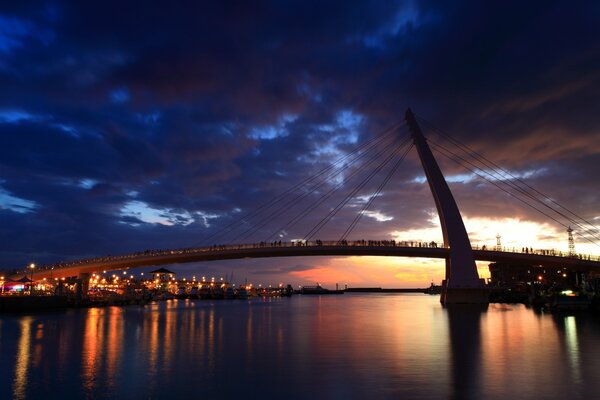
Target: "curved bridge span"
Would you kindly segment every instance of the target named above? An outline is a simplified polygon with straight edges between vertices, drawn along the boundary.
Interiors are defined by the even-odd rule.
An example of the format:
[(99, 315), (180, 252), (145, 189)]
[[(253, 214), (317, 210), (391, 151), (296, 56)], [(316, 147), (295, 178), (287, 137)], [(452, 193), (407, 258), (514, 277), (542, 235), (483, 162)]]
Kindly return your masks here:
[[(43, 267), (35, 271), (33, 275), (34, 279), (72, 277), (80, 274), (114, 270), (120, 270), (172, 264), (257, 258), (290, 257), (323, 256), (367, 256), (412, 257), (446, 259), (450, 253), (449, 248), (388, 245), (343, 245), (336, 244), (300, 245), (286, 244), (281, 246), (253, 245), (227, 246), (177, 250), (170, 250), (113, 257), (108, 257)], [(515, 264), (538, 265), (550, 267), (574, 269), (582, 271), (600, 271), (600, 260), (593, 260), (552, 255), (486, 250), (473, 250), (474, 258), (479, 261), (502, 262)], [(32, 273), (23, 271), (14, 276)]]

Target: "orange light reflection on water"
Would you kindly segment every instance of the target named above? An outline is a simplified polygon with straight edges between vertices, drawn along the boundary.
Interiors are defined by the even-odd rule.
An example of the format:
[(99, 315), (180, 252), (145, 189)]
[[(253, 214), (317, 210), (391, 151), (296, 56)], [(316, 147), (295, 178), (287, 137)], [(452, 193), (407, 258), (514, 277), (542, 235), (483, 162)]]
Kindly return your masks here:
[[(365, 301), (365, 296), (355, 296), (351, 295), (323, 296), (318, 299), (307, 298), (315, 307), (310, 317), (294, 321), (297, 331), (302, 333), (306, 328), (312, 332), (290, 339), (295, 343), (301, 343), (302, 348), (301, 352), (302, 356), (291, 368), (298, 369), (294, 373), (301, 375), (312, 368), (315, 360), (325, 365), (343, 364), (352, 370), (340, 375), (354, 376), (359, 381), (370, 382), (376, 386), (389, 384), (380, 381), (383, 376), (400, 376), (407, 374), (424, 377), (424, 387), (437, 381), (444, 385), (449, 379), (446, 374), (448, 363), (448, 328), (437, 298), (432, 296), (428, 301), (428, 308), (423, 312), (423, 299), (422, 295), (411, 305), (416, 297), (375, 295)], [(324, 381), (313, 384), (323, 390), (322, 397), (352, 395), (352, 393), (344, 393), (345, 382)], [(351, 361), (357, 359), (364, 360), (359, 366)], [(381, 298), (385, 301), (373, 301), (372, 298)]]
[(30, 359), (31, 343), (31, 328), (33, 321), (32, 317), (27, 316), (22, 318), (20, 322), (20, 336), (19, 340), (15, 368), (15, 376), (13, 384), (13, 395), (14, 399), (24, 399), (28, 383), (28, 376)]
[(171, 301), (167, 302), (167, 309), (164, 314), (163, 312), (164, 318), (163, 333), (160, 345), (163, 349), (162, 358), (160, 366), (162, 371), (169, 374), (172, 367), (172, 363), (173, 353), (176, 341), (176, 335), (177, 323), (176, 319), (178, 314), (174, 308), (175, 301)]
[(38, 323), (36, 327), (35, 342), (32, 360), (32, 368), (38, 368), (41, 363), (43, 354), (43, 348), (42, 341), (44, 337), (44, 323)]
[(105, 320), (104, 315), (104, 309), (96, 308), (89, 308), (83, 335), (83, 346), (81, 354), (82, 360), (82, 381), (84, 389), (90, 393), (95, 390), (97, 383), (96, 378), (104, 356), (101, 352), (104, 344), (105, 336), (103, 333)]
[(159, 317), (160, 315), (158, 305), (155, 304), (148, 307), (148, 312), (144, 315), (143, 330), (146, 334), (141, 343), (145, 345), (143, 348), (143, 354), (147, 354), (147, 359), (146, 366), (147, 370), (146, 375), (147, 376), (150, 388), (153, 391), (158, 382), (158, 362), (160, 349), (159, 332)]
[(121, 364), (120, 361), (123, 351), (124, 334), (123, 315), (123, 307), (110, 307), (108, 310), (109, 314), (108, 319), (108, 330), (107, 339), (105, 342), (106, 348), (101, 350), (106, 352), (106, 380), (107, 389), (112, 390), (117, 378)]
[[(536, 317), (531, 315), (533, 311), (526, 308), (522, 305), (512, 305), (490, 304), (490, 311), (482, 319), (482, 336), (486, 339), (482, 344), (483, 369), (486, 373), (485, 380), (491, 395), (506, 392), (507, 388), (516, 387), (521, 388), (521, 395), (530, 399), (545, 388), (555, 386), (567, 386), (572, 378), (568, 371), (573, 371), (577, 376), (579, 367), (576, 363), (578, 355), (577, 340), (568, 329), (562, 335), (557, 328), (556, 315), (542, 314)], [(565, 369), (557, 368), (544, 368), (545, 365), (564, 365)], [(567, 351), (561, 351), (566, 345)]]

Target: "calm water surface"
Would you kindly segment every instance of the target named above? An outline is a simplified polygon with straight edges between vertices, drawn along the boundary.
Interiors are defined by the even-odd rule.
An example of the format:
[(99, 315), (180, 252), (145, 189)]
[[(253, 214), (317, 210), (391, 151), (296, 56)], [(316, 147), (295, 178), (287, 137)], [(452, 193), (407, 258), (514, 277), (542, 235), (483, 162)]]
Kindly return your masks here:
[(600, 317), (588, 314), (560, 315), (540, 314), (519, 305), (490, 305), (486, 311), (441, 308), (437, 296), (413, 295), (344, 294), (340, 296), (295, 296), (291, 298), (240, 301), (170, 301), (142, 307), (87, 309), (22, 316), (0, 316), (0, 399), (55, 399), (86, 398), (102, 399), (257, 398), (310, 399), (330, 398), (491, 399), (522, 398), (560, 399), (565, 398), (600, 398)]

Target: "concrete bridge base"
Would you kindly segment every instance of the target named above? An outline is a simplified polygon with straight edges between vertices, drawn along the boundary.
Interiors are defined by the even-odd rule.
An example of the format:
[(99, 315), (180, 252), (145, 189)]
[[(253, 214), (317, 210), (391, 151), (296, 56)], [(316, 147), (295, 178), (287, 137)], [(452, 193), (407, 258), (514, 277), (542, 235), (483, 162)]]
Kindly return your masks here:
[(480, 278), (480, 287), (455, 287), (449, 286), (448, 280), (443, 280), (442, 285), (442, 290), (440, 300), (441, 303), (445, 305), (454, 304), (489, 304), (489, 290), (485, 287), (484, 280)]

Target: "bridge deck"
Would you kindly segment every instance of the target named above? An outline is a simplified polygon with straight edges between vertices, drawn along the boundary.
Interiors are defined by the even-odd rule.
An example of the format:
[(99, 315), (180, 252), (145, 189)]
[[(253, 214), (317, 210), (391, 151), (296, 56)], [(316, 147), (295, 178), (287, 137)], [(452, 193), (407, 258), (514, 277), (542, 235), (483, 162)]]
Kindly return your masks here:
[[(156, 252), (94, 259), (60, 265), (48, 266), (36, 269), (33, 275), (34, 279), (53, 278), (76, 276), (80, 273), (88, 273), (163, 265), (185, 263), (252, 258), (319, 256), (372, 256), (415, 257), (445, 259), (449, 254), (449, 248), (387, 245), (341, 245), (337, 244), (303, 245), (296, 245), (288, 244), (280, 246), (256, 245), (246, 245), (158, 251)], [(475, 258), (480, 261), (501, 262), (552, 267), (576, 268), (583, 271), (600, 271), (600, 260), (590, 260), (552, 255), (519, 253), (477, 249), (473, 250)], [(30, 276), (31, 271), (22, 271), (12, 277)]]

